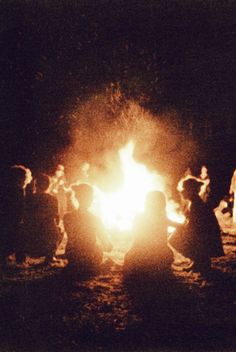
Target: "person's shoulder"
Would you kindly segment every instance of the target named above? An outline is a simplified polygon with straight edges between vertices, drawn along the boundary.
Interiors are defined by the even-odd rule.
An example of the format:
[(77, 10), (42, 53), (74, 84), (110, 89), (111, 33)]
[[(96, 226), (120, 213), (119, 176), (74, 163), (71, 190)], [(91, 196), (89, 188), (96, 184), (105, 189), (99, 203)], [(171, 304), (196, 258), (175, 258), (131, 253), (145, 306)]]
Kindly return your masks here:
[(75, 210), (73, 210), (68, 212), (64, 215), (63, 220), (66, 221), (67, 221), (75, 218), (77, 215)]
[(192, 201), (191, 200), (191, 205), (190, 209), (201, 209), (205, 208), (205, 204), (201, 198), (199, 196), (198, 199), (196, 199)]
[(34, 193), (32, 194), (31, 194), (26, 197), (26, 201), (28, 201), (34, 203), (41, 202), (43, 199), (40, 194)]
[(35, 204), (35, 200), (36, 200), (35, 194), (27, 194), (25, 197), (25, 202), (26, 206), (30, 206)]
[(91, 222), (99, 222), (100, 220), (100, 218), (91, 212), (89, 211), (85, 211), (87, 212), (83, 213), (84, 216), (88, 218)]
[(42, 195), (46, 198), (44, 199), (48, 199), (52, 201), (57, 202), (57, 200), (56, 196), (51, 194), (52, 193), (45, 193)]
[(90, 212), (88, 212), (87, 217), (88, 215), (88, 219), (91, 224), (93, 224), (99, 228), (103, 228), (104, 226), (102, 220), (96, 215)]
[(58, 206), (58, 202), (57, 197), (49, 193), (44, 193), (43, 195), (42, 193), (42, 198), (48, 203), (49, 203), (53, 206)]

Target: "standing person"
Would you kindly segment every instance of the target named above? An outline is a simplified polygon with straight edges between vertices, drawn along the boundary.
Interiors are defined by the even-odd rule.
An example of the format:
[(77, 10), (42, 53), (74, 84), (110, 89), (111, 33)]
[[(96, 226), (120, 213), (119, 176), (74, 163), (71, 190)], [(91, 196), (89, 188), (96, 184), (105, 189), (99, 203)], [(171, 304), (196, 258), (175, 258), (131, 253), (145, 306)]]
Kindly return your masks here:
[(7, 259), (9, 255), (15, 253), (17, 262), (21, 264), (24, 260), (24, 257), (22, 253), (22, 228), (24, 215), (25, 201), (25, 188), (32, 181), (31, 171), (23, 165), (14, 165), (8, 171), (5, 176), (5, 180), (1, 185), (1, 197), (0, 214), (1, 226), (0, 249), (0, 263), (3, 269), (5, 269), (7, 265)]
[(183, 175), (179, 181), (177, 185), (177, 190), (180, 192), (182, 192), (183, 188), (183, 182), (189, 178), (193, 177), (192, 172), (192, 171), (189, 166), (185, 171)]
[[(99, 269), (103, 259), (103, 251), (111, 251), (111, 245), (108, 240), (103, 226), (99, 218), (92, 214), (89, 209), (92, 204), (94, 195), (93, 192), (93, 188), (87, 184), (81, 184), (79, 185), (74, 185), (72, 188), (79, 203), (79, 208), (67, 213), (64, 217), (64, 226), (68, 237), (68, 241), (66, 249), (66, 253), (69, 263), (69, 267), (73, 269), (75, 272), (79, 272), (85, 274), (95, 274)], [(99, 240), (100, 244), (97, 244)]]
[(236, 169), (235, 169), (232, 177), (231, 180), (230, 188), (229, 193), (234, 198), (233, 205), (233, 223), (236, 223)]
[(186, 215), (188, 221), (181, 236), (178, 238), (178, 232), (172, 236), (170, 244), (178, 251), (185, 256), (190, 258), (193, 262), (193, 270), (203, 272), (208, 272), (211, 268), (211, 258), (225, 255), (224, 254), (220, 234), (220, 230), (215, 216), (212, 209), (207, 205), (209, 204), (203, 202), (199, 195), (200, 189), (203, 183), (193, 177), (192, 179), (185, 180), (183, 184), (183, 189), (182, 193), (184, 198), (190, 202), (190, 206), (188, 212)]
[(53, 261), (58, 246), (62, 238), (62, 235), (58, 227), (59, 220), (58, 203), (56, 197), (48, 193), (50, 184), (50, 180), (48, 176), (44, 174), (38, 174), (35, 181), (35, 185), (36, 193), (27, 199), (25, 215), (24, 226), (25, 252), (29, 255), (34, 257), (45, 256), (45, 262), (49, 263)]
[(64, 165), (60, 164), (58, 164), (55, 171), (54, 176), (53, 174), (52, 179), (50, 187), (50, 193), (55, 196), (57, 197), (59, 210), (59, 214), (60, 220), (63, 220), (63, 217), (67, 211), (67, 193), (65, 171)]
[(89, 178), (89, 176), (90, 164), (88, 162), (84, 162), (81, 167), (81, 175), (80, 179), (82, 179), (82, 182), (86, 182)]
[(203, 184), (200, 189), (200, 193), (199, 194), (201, 198), (204, 202), (207, 202), (209, 198), (210, 190), (210, 178), (208, 174), (208, 170), (206, 166), (204, 164), (201, 168), (201, 172), (199, 176), (199, 180), (204, 183)]
[(184, 198), (182, 194), (183, 189), (183, 185), (184, 181), (190, 178), (195, 178), (192, 173), (192, 170), (188, 167), (184, 173), (184, 174), (179, 181), (177, 185), (177, 190), (179, 193), (180, 197), (180, 201), (181, 207), (183, 212), (187, 211), (189, 205), (189, 201), (185, 199)]
[(126, 275), (138, 274), (137, 276), (143, 275), (158, 274), (160, 275), (170, 273), (171, 267), (173, 260), (173, 254), (167, 244), (168, 226), (174, 225), (171, 221), (167, 219), (166, 210), (166, 202), (165, 195), (161, 192), (155, 191), (148, 193), (146, 199), (145, 212), (136, 219), (134, 227), (134, 240), (133, 245), (129, 252), (126, 254), (124, 264), (124, 271)]

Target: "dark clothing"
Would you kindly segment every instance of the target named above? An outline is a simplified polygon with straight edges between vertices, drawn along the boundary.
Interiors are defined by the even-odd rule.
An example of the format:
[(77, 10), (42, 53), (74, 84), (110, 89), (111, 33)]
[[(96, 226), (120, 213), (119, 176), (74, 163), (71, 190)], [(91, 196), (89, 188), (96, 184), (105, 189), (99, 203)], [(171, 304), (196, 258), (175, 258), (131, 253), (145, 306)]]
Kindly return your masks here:
[(79, 210), (75, 210), (68, 213), (64, 216), (64, 226), (68, 237), (68, 241), (67, 245), (66, 250), (67, 257), (70, 265), (73, 265), (79, 268), (87, 268), (93, 270), (98, 268), (102, 262), (103, 254), (102, 250), (97, 243), (97, 239), (100, 239), (103, 245), (106, 242), (105, 233), (101, 222), (98, 218), (88, 211), (83, 211)]
[(36, 193), (29, 197), (26, 204), (26, 208), (24, 224), (24, 230), (25, 250), (28, 255), (35, 256), (53, 256), (62, 237), (57, 224), (59, 218), (58, 211), (58, 203), (56, 197), (46, 193), (38, 194)]
[(134, 226), (134, 242), (132, 247), (125, 257), (124, 268), (125, 272), (133, 272), (140, 271), (148, 273), (149, 272), (158, 272), (160, 273), (166, 270), (169, 270), (173, 261), (173, 254), (167, 244), (167, 234), (168, 220), (165, 216), (161, 218), (148, 216), (144, 214), (138, 218)]
[(203, 201), (204, 202), (206, 203), (208, 201), (211, 190), (210, 187), (210, 179), (211, 178), (207, 177), (203, 179), (200, 175), (200, 180), (204, 183), (200, 190), (200, 196)]
[(57, 178), (58, 177), (53, 177), (52, 179), (52, 183), (50, 193), (56, 197), (58, 201), (58, 209), (60, 220), (63, 220), (63, 216), (66, 214), (68, 206), (67, 205), (67, 196), (65, 186), (67, 184), (65, 176), (64, 176)]
[(0, 255), (2, 264), (9, 255), (14, 253), (18, 253), (19, 249), (21, 245), (21, 239), (22, 231), (21, 233), (24, 211), (24, 204), (25, 200), (24, 195), (24, 189), (17, 187), (7, 187), (1, 191), (0, 217), (1, 226), (0, 245)]
[(205, 203), (199, 198), (192, 202), (190, 210), (187, 216), (188, 222), (179, 233), (174, 234), (170, 242), (172, 246), (178, 251), (185, 256), (193, 260), (196, 265), (203, 266), (208, 263), (210, 266), (210, 257), (216, 257), (223, 256), (224, 253), (220, 236), (220, 230), (215, 216), (213, 212), (206, 203)]
[(1, 201), (0, 210), (1, 222), (5, 225), (6, 225), (13, 222), (18, 223), (22, 222), (24, 211), (25, 194), (23, 189), (18, 187), (8, 188), (6, 187), (4, 191), (1, 192)]

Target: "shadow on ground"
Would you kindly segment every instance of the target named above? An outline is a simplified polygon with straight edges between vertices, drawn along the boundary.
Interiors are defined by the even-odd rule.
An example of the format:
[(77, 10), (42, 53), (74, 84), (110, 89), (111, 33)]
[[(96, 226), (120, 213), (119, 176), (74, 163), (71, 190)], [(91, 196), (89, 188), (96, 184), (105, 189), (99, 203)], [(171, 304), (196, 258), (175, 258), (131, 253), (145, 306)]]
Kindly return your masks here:
[(65, 274), (62, 262), (52, 268), (38, 265), (33, 265), (27, 269), (11, 270), (5, 274), (0, 284), (0, 338), (0, 350), (17, 351), (39, 350), (46, 351), (62, 350), (69, 351), (123, 351), (172, 350), (214, 350), (236, 348), (235, 328), (236, 324), (236, 260), (234, 244), (229, 245), (229, 238), (224, 237), (224, 242), (228, 244), (226, 256), (213, 261), (213, 273), (207, 277), (203, 277), (196, 273), (185, 271), (183, 266), (175, 267), (173, 277), (155, 281), (143, 280), (135, 284), (127, 284), (123, 279), (122, 268), (115, 264), (110, 268), (105, 270), (94, 278), (79, 278), (73, 283)]

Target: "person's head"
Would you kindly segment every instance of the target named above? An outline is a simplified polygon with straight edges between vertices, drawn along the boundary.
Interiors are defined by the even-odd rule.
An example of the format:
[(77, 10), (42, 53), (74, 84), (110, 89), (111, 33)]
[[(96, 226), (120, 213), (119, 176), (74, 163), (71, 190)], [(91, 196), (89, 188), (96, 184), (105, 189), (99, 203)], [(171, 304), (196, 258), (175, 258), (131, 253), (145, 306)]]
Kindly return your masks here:
[(204, 164), (201, 168), (201, 177), (204, 178), (208, 176), (208, 170), (206, 166)]
[(39, 193), (44, 193), (48, 191), (50, 184), (50, 179), (48, 175), (41, 173), (37, 175), (35, 180), (36, 192)]
[(73, 184), (72, 189), (74, 193), (77, 200), (78, 200), (80, 209), (82, 209), (87, 210), (92, 204), (94, 196), (94, 192), (92, 186), (88, 185), (90, 184), (82, 183), (84, 184), (74, 185)]
[(146, 199), (145, 206), (146, 212), (150, 214), (154, 213), (165, 214), (166, 210), (166, 199), (164, 193), (159, 191), (152, 191), (147, 194)]
[(32, 175), (30, 169), (29, 169), (22, 165), (15, 165), (11, 167), (9, 171), (9, 182), (11, 186), (13, 186), (18, 187), (23, 189), (30, 183), (32, 179)]
[(64, 166), (62, 164), (58, 164), (55, 171), (55, 176), (58, 178), (60, 178), (64, 176), (64, 171), (65, 173)]
[(201, 187), (201, 186), (205, 183), (201, 182), (195, 178), (189, 178), (183, 182), (183, 189), (182, 193), (184, 198), (188, 200), (192, 200), (197, 198), (198, 196), (199, 198), (199, 194)]
[(81, 170), (85, 173), (87, 173), (88, 172), (90, 168), (90, 164), (88, 162), (84, 162), (81, 167)]

